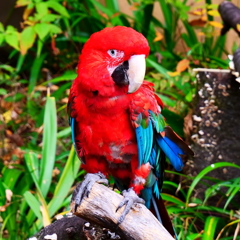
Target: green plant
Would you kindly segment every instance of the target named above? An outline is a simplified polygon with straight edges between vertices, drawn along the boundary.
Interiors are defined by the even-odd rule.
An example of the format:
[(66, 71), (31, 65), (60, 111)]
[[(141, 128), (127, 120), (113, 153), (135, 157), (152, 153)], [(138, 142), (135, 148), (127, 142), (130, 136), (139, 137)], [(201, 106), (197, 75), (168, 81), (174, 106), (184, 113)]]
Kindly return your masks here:
[[(240, 221), (240, 216), (238, 211), (234, 211), (230, 208), (228, 208), (230, 202), (237, 207), (238, 203), (235, 202), (234, 197), (236, 197), (239, 191), (239, 184), (240, 178), (232, 179), (226, 182), (217, 179), (209, 178), (206, 175), (210, 172), (218, 168), (232, 167), (240, 169), (239, 165), (226, 162), (218, 162), (207, 167), (201, 171), (198, 175), (193, 178), (182, 174), (180, 174), (184, 181), (190, 181), (190, 186), (185, 190), (180, 188), (178, 195), (179, 197), (164, 193), (162, 195), (163, 199), (167, 202), (168, 210), (174, 216), (173, 220), (179, 239), (203, 239), (201, 240), (210, 239), (234, 239), (234, 236), (239, 233), (238, 225)], [(213, 184), (206, 189), (204, 201), (194, 197), (194, 192), (198, 183), (204, 184), (204, 179), (212, 180)], [(224, 207), (218, 206), (219, 202), (214, 206), (207, 204), (207, 200), (213, 196), (222, 196), (222, 200), (227, 199)], [(174, 187), (178, 192), (179, 186), (171, 182), (165, 181), (163, 187), (167, 190)], [(220, 190), (225, 187), (228, 190)], [(173, 174), (179, 174), (178, 172)]]
[[(5, 228), (9, 235), (9, 239), (15, 239), (18, 234), (24, 238), (32, 235), (42, 227), (51, 223), (51, 219), (59, 210), (64, 209), (68, 210), (70, 201), (70, 189), (77, 176), (83, 172), (79, 172), (80, 162), (75, 153), (73, 148), (61, 157), (65, 165), (59, 164), (60, 174), (53, 177), (54, 169), (54, 165), (56, 168), (56, 162), (60, 156), (56, 157), (56, 151), (57, 141), (69, 134), (68, 129), (61, 131), (57, 133), (56, 109), (55, 98), (47, 96), (44, 114), (44, 127), (42, 148), (37, 150), (25, 149), (24, 161), (24, 165), (15, 164), (10, 168), (7, 166), (3, 167), (1, 173), (4, 177), (0, 183), (1, 201), (0, 205), (5, 207), (1, 214), (3, 221), (1, 228), (2, 237)], [(16, 222), (21, 222), (17, 226), (16, 228)], [(29, 189), (35, 189), (34, 191)]]

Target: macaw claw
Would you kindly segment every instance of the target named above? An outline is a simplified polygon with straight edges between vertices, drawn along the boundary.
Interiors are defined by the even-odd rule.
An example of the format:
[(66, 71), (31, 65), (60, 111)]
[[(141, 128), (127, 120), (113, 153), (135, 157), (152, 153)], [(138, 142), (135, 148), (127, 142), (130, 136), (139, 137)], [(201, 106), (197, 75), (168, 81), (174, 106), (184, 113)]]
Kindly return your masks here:
[(137, 195), (133, 189), (134, 188), (129, 188), (128, 190), (124, 190), (122, 193), (122, 194), (124, 197), (124, 198), (117, 208), (116, 211), (116, 212), (125, 205), (126, 205), (124, 210), (118, 221), (118, 224), (121, 224), (125, 218), (128, 213), (135, 203), (145, 204), (145, 201)]
[(72, 201), (75, 200), (75, 204), (74, 211), (76, 212), (77, 209), (80, 205), (84, 197), (89, 197), (90, 192), (93, 186), (96, 182), (98, 183), (102, 183), (108, 185), (108, 181), (103, 173), (99, 172), (100, 173), (93, 173), (95, 174), (90, 173), (86, 174), (83, 181), (77, 186), (74, 192), (72, 199)]

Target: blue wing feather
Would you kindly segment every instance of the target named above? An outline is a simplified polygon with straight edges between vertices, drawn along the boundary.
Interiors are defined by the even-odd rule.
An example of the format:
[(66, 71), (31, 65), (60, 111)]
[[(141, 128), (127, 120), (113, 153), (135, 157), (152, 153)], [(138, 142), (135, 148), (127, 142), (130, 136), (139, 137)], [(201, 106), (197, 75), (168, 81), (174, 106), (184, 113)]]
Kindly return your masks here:
[(75, 148), (76, 150), (75, 136), (75, 118), (70, 117), (69, 120), (69, 124), (71, 127), (72, 141)]
[(143, 135), (142, 131), (142, 127), (140, 126), (138, 127), (137, 127), (135, 131), (136, 133), (137, 142), (138, 148), (138, 156), (139, 166), (141, 166), (143, 164), (144, 154), (143, 155), (144, 150)]
[(84, 162), (85, 164), (84, 158), (80, 156), (79, 157), (79, 152), (77, 148), (75, 135), (76, 129), (75, 130), (76, 122), (75, 118), (71, 117), (69, 117), (69, 124), (71, 127), (71, 134), (72, 140), (75, 150), (77, 154), (77, 155), (83, 164)]
[(153, 142), (153, 128), (152, 123), (150, 120), (147, 127), (143, 127), (142, 125), (139, 125), (135, 130), (137, 140), (138, 148), (138, 155), (139, 165), (140, 167), (143, 163), (145, 164), (150, 161), (149, 160), (151, 154)]
[(181, 158), (180, 155), (184, 155), (184, 153), (183, 151), (178, 145), (173, 142), (167, 137), (163, 137), (159, 134), (156, 139), (158, 144), (160, 147), (164, 152), (169, 159), (174, 168), (178, 171), (181, 171), (183, 167), (183, 163)]

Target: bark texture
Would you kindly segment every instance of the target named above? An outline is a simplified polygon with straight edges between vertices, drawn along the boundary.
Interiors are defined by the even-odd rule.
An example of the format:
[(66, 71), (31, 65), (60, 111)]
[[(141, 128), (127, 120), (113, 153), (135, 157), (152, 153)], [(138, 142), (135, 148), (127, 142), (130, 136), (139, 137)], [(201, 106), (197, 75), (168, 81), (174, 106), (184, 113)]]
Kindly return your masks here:
[[(192, 148), (195, 154), (194, 160), (189, 163), (189, 174), (196, 176), (201, 170), (210, 165), (219, 162), (230, 162), (240, 165), (240, 84), (236, 81), (234, 76), (229, 72), (218, 70), (212, 71), (207, 69), (197, 72), (197, 81), (198, 85), (195, 102), (196, 102), (193, 114), (193, 126), (191, 136), (192, 144)], [(235, 168), (218, 168), (207, 175), (222, 180), (232, 179), (239, 176), (239, 170)], [(202, 189), (197, 189), (201, 196), (206, 188), (202, 184)], [(206, 182), (211, 185), (211, 181)]]

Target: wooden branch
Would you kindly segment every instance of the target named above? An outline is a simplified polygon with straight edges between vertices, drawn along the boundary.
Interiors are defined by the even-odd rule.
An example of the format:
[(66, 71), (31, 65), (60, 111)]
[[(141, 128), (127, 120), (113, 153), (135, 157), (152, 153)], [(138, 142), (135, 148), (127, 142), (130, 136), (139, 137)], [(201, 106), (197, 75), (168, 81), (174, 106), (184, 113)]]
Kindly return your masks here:
[[(117, 213), (116, 210), (123, 197), (105, 186), (100, 184), (95, 183), (90, 193), (88, 198), (84, 198), (81, 204), (77, 209), (77, 210), (74, 214), (85, 219), (103, 226), (115, 232), (120, 235), (122, 239), (135, 240), (175, 240), (162, 225), (147, 208), (143, 205), (137, 204), (134, 209), (130, 210), (123, 222), (119, 225), (117, 225), (118, 220), (122, 213), (123, 209), (120, 209)], [(71, 205), (72, 212), (74, 212), (74, 200)]]

